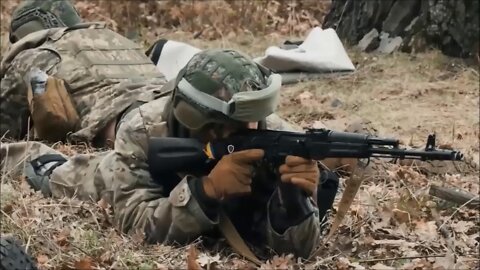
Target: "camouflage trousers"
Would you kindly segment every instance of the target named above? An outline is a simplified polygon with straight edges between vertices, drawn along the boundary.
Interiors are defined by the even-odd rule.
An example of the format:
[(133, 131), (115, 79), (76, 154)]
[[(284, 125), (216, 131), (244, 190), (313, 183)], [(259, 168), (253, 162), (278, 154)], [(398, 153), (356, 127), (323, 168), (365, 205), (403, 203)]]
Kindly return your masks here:
[[(50, 189), (54, 197), (76, 197), (82, 200), (90, 200), (97, 201), (101, 198), (106, 186), (103, 181), (99, 185), (99, 181), (95, 181), (95, 170), (108, 152), (104, 152), (92, 154), (80, 154), (70, 159), (60, 152), (40, 142), (32, 141), (20, 142), (5, 144), (0, 145), (2, 173), (14, 176), (25, 173), (26, 163), (36, 159), (41, 156), (49, 154), (57, 154), (69, 160), (55, 169), (50, 181)], [(56, 175), (62, 177), (52, 177)]]

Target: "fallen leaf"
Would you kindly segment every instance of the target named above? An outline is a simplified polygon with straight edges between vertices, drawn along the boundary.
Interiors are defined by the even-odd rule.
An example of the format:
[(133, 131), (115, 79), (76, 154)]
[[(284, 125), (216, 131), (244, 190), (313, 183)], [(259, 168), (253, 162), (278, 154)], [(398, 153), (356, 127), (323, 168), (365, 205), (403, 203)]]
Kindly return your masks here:
[(410, 215), (408, 212), (398, 209), (393, 209), (392, 211), (394, 219), (401, 224), (405, 223), (409, 223), (410, 221)]
[(90, 270), (94, 268), (92, 261), (93, 260), (89, 257), (86, 257), (74, 262), (74, 268), (80, 270)]
[(103, 253), (100, 257), (100, 261), (103, 263), (111, 263), (112, 259), (112, 253), (109, 251), (107, 251)]
[(380, 216), (380, 221), (373, 224), (373, 226), (372, 226), (374, 230), (377, 230), (381, 228), (386, 228), (390, 226), (391, 220), (393, 216), (392, 210), (384, 206), (381, 211), (381, 212), (378, 213), (379, 218)]
[(415, 250), (410, 248), (411, 247), (406, 247), (408, 248), (402, 248), (400, 249), (405, 250), (402, 254), (404, 255), (402, 256), (411, 257), (420, 256), (420, 253), (419, 252)]
[(375, 240), (373, 241), (373, 245), (392, 246), (415, 246), (415, 244), (413, 243), (408, 242), (404, 240), (383, 239), (382, 239), (380, 240)]
[(275, 269), (288, 269), (289, 264), (293, 263), (291, 261), (291, 260), (293, 256), (290, 254), (286, 256), (279, 256), (275, 255), (272, 259), (271, 262), (271, 266)]
[(65, 246), (69, 244), (69, 242), (66, 236), (62, 235), (60, 235), (56, 237), (55, 242), (60, 246)]
[(139, 245), (143, 243), (145, 238), (145, 233), (140, 230), (137, 231), (131, 234), (131, 239), (135, 244)]
[(359, 264), (361, 263), (355, 262), (351, 263), (350, 262), (349, 266), (354, 268), (356, 270), (362, 270), (367, 269), (361, 265)]
[(434, 241), (438, 238), (437, 227), (435, 223), (435, 221), (423, 222), (425, 221), (417, 221), (415, 225), (415, 232), (420, 239), (420, 240), (425, 241), (430, 241), (428, 242)]
[(67, 229), (63, 229), (59, 234), (55, 236), (55, 242), (60, 246), (67, 246), (69, 243), (68, 237), (70, 236), (70, 231)]
[(197, 261), (198, 251), (194, 245), (190, 245), (187, 251), (187, 270), (201, 270), (202, 268), (198, 263)]
[(394, 270), (395, 268), (385, 265), (381, 263), (378, 263), (374, 265), (369, 268), (369, 269), (376, 270)]
[(103, 199), (100, 199), (97, 203), (98, 206), (105, 210), (108, 210), (110, 205), (102, 198)]
[(432, 267), (437, 270), (444, 269), (455, 269), (455, 255), (450, 251), (452, 250), (448, 249), (447, 250), (446, 256), (442, 257), (435, 258), (435, 262)]
[(345, 270), (349, 269), (350, 264), (351, 264), (349, 260), (348, 259), (344, 257), (339, 257), (341, 258), (337, 258), (335, 265), (337, 269), (341, 270)]
[(8, 204), (3, 207), (3, 211), (7, 214), (11, 214), (13, 211), (13, 204), (9, 203), (11, 204)]
[(366, 245), (370, 245), (374, 244), (374, 240), (375, 241), (371, 236), (368, 235), (364, 237), (363, 240), (363, 244)]
[(471, 228), (475, 226), (475, 224), (471, 221), (465, 221), (461, 220), (459, 221), (454, 223), (450, 226), (454, 229), (455, 232), (460, 233), (465, 233)]
[(220, 262), (220, 256), (221, 255), (217, 254), (214, 256), (213, 257), (208, 255), (204, 253), (201, 253), (196, 260), (200, 265), (200, 266), (204, 267), (209, 268), (208, 266), (211, 264)]
[(40, 264), (44, 264), (50, 259), (45, 255), (41, 254), (37, 256), (37, 263)]
[(232, 265), (232, 269), (249, 270), (254, 270), (256, 269), (255, 265), (247, 261), (236, 258), (233, 258), (231, 261)]
[(168, 267), (166, 265), (159, 263), (155, 262), (156, 266), (156, 270), (168, 270)]

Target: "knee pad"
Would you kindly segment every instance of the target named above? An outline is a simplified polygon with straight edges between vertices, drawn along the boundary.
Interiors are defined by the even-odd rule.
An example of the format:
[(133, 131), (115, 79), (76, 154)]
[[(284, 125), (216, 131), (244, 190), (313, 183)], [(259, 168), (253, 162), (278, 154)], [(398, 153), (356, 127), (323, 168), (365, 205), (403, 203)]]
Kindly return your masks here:
[(26, 163), (25, 170), (25, 176), (28, 184), (36, 191), (40, 190), (45, 197), (51, 197), (51, 192), (49, 184), (50, 176), (54, 169), (61, 165), (67, 161), (64, 157), (58, 154), (47, 154), (39, 157), (38, 158)]

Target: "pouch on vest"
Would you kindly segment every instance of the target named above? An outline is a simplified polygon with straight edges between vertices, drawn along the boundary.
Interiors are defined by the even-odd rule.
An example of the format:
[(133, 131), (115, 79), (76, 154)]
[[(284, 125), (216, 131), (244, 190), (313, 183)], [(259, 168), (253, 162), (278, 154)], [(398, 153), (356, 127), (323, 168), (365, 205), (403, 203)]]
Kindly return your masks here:
[(79, 117), (74, 105), (66, 88), (65, 89), (64, 81), (53, 77), (49, 76), (46, 83), (45, 90), (42, 94), (34, 94), (30, 83), (27, 83), (28, 87), (28, 100), (31, 117), (33, 121), (35, 133), (41, 139), (52, 141), (61, 141), (65, 140), (68, 133), (76, 131), (76, 128), (79, 121)]

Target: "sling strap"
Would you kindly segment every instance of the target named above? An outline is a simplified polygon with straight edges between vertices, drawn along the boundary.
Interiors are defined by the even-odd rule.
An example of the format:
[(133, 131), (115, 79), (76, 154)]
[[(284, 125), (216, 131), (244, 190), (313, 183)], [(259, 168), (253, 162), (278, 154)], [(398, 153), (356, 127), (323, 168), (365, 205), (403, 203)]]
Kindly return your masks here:
[(262, 265), (262, 262), (251, 250), (247, 245), (236, 229), (231, 221), (222, 209), (219, 214), (219, 226), (220, 230), (224, 236), (231, 247), (240, 255), (246, 258), (258, 266)]

